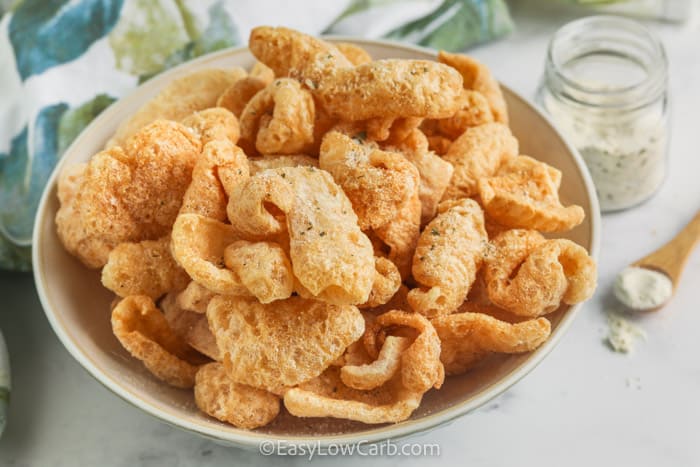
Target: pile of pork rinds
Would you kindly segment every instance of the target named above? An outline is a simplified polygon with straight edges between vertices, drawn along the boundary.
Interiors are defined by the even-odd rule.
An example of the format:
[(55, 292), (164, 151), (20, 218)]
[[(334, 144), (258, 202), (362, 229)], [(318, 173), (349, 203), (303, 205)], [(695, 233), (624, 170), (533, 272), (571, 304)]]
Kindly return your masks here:
[(582, 207), (561, 205), (558, 194), (562, 175), (556, 168), (519, 153), (500, 88), (486, 67), (466, 56), (441, 52), (436, 60), (375, 60), (357, 45), (330, 43), (283, 28), (258, 27), (250, 35), (250, 49), (258, 61), (252, 69), (204, 69), (175, 80), (120, 127), (104, 149), (85, 164), (69, 167), (59, 179), (57, 229), (65, 248), (90, 268), (102, 268), (102, 283), (119, 297), (112, 306), (111, 322), (116, 338), (159, 379), (176, 387), (193, 388), (197, 407), (212, 417), (246, 429), (264, 426), (277, 417), (281, 403), (294, 416), (344, 418), (371, 424), (402, 421), (410, 416), (430, 388), (440, 388), (446, 375), (464, 373), (492, 353), (525, 353), (539, 347), (551, 333), (546, 314), (591, 297), (596, 284), (596, 266), (583, 247), (565, 239), (546, 239), (540, 232), (564, 232), (583, 222)]

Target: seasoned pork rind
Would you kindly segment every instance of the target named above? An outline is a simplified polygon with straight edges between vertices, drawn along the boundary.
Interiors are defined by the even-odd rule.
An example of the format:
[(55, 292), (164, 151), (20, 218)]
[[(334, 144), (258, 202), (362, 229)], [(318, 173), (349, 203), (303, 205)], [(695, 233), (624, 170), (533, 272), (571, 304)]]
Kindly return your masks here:
[(561, 173), (551, 166), (526, 156), (520, 156), (507, 161), (499, 170), (495, 177), (481, 179), (478, 184), (480, 199), (488, 216), (499, 224), (513, 228), (525, 228), (548, 232), (559, 232), (569, 230), (584, 221), (585, 214), (582, 208), (576, 205), (564, 207), (559, 200), (558, 191), (561, 181)]
[(388, 257), (397, 267), (403, 279), (406, 279), (410, 274), (412, 259), (420, 235), (421, 205), (419, 197), (419, 191), (415, 190), (411, 196), (404, 202), (396, 217), (390, 222), (374, 230), (374, 234), (387, 246), (389, 250)]
[(213, 292), (221, 294), (249, 295), (248, 291), (239, 281), (237, 276), (230, 270), (225, 267), (224, 258), (224, 251), (227, 246), (239, 239), (232, 227), (216, 220), (196, 214), (180, 214), (173, 227), (171, 248), (174, 258), (187, 272), (192, 279)]
[(265, 305), (252, 298), (216, 296), (208, 305), (207, 316), (227, 368), (233, 381), (276, 392), (285, 387), (294, 386), (317, 376), (335, 360), (342, 355), (348, 345), (360, 338), (364, 330), (364, 319), (355, 306), (337, 306), (321, 302), (295, 297)]
[(215, 140), (206, 144), (192, 172), (192, 180), (184, 195), (180, 213), (185, 214), (189, 213), (196, 214), (219, 221), (225, 221), (227, 217), (228, 194), (249, 177), (249, 168), (247, 159), (243, 151), (228, 140)]
[(143, 362), (147, 369), (158, 378), (173, 386), (184, 388), (188, 388), (193, 386), (198, 364), (204, 363), (204, 359), (200, 356), (170, 329), (163, 315), (156, 307), (152, 299), (146, 296), (130, 296), (121, 300), (113, 310), (111, 319), (113, 332), (119, 341), (130, 354)]
[(352, 63), (333, 45), (320, 39), (283, 27), (271, 27), (264, 26), (254, 28), (251, 32), (249, 40), (249, 47), (253, 55), (273, 70), (275, 76), (282, 77), (290, 76), (304, 82), (306, 86), (312, 89), (318, 86), (319, 80), (333, 73), (337, 68), (352, 67)]
[(177, 292), (170, 292), (160, 302), (159, 306), (163, 311), (163, 315), (173, 332), (185, 341), (191, 347), (206, 356), (214, 360), (220, 360), (220, 354), (214, 336), (210, 329), (206, 315), (193, 311), (182, 308), (179, 304)]
[(526, 352), (536, 349), (549, 337), (551, 328), (549, 321), (545, 318), (540, 318), (514, 323), (509, 323), (485, 314), (479, 313), (463, 312), (435, 318), (431, 321), (441, 341), (441, 353), (440, 357), (447, 374), (459, 374), (465, 372), (486, 355), (493, 352), (502, 353), (519, 353)]
[(340, 42), (342, 43), (335, 43), (336, 48), (345, 56), (352, 65), (356, 66), (371, 62), (372, 58), (370, 54), (365, 50), (361, 47), (351, 43)]
[(263, 304), (290, 297), (293, 291), (294, 279), (291, 265), (284, 250), (279, 245), (272, 242), (251, 242), (239, 240), (226, 247), (224, 251), (224, 261), (226, 265), (234, 274), (239, 282), (254, 296)]
[(452, 116), (446, 119), (437, 120), (437, 129), (445, 136), (451, 139), (455, 139), (462, 135), (467, 128), (481, 125), (487, 123), (493, 122), (494, 118), (486, 98), (480, 92), (464, 89), (460, 97), (460, 109)]
[(253, 144), (260, 154), (291, 154), (302, 153), (313, 145), (314, 139), (315, 108), (313, 99), (309, 91), (302, 88), (300, 83), (294, 79), (282, 78), (276, 80), (252, 98), (245, 107), (240, 118), (241, 134), (241, 140)]
[(250, 175), (254, 175), (264, 170), (286, 167), (296, 167), (300, 166), (307, 167), (314, 167), (318, 168), (319, 162), (317, 158), (312, 157), (305, 155), (268, 155), (260, 157), (250, 157), (248, 160)]
[(246, 75), (246, 71), (241, 68), (235, 68), (230, 70), (216, 69), (203, 69), (173, 80), (155, 97), (142, 106), (132, 117), (122, 123), (115, 134), (108, 142), (105, 147), (122, 146), (133, 135), (149, 124), (159, 119), (179, 121), (196, 111), (207, 109), (215, 106), (218, 98), (229, 86)]
[(430, 151), (432, 151), (441, 156), (443, 156), (447, 154), (451, 145), (453, 141), (446, 137), (439, 135), (433, 135), (426, 137), (428, 138), (429, 146)]
[(188, 116), (182, 120), (182, 124), (192, 129), (204, 145), (212, 141), (222, 141), (227, 140), (234, 145), (238, 141), (240, 134), (239, 124), (236, 116), (226, 109), (219, 107), (215, 107), (196, 112)]
[(364, 230), (378, 228), (395, 219), (405, 200), (413, 195), (418, 190), (419, 178), (418, 170), (399, 153), (385, 151), (370, 145), (362, 144), (339, 132), (334, 131), (326, 134), (321, 146), (319, 161), (320, 168), (329, 172), (340, 186), (350, 200), (354, 211), (358, 216), (360, 228)]
[(485, 261), (485, 277), (489, 297), (494, 304), (517, 315), (535, 317), (555, 311), (561, 303), (572, 304), (585, 300), (591, 296), (596, 287), (596, 266), (584, 248), (566, 239), (547, 240), (535, 231), (519, 230), (509, 230), (499, 235), (491, 241), (491, 247)]
[(398, 336), (387, 336), (376, 359), (370, 363), (359, 365), (345, 365), (341, 367), (340, 375), (342, 382), (353, 389), (368, 390), (376, 388), (382, 385), (391, 379), (396, 373), (400, 369), (402, 352), (407, 349), (410, 344), (410, 339)]
[(387, 259), (382, 257), (377, 257), (375, 260), (375, 274), (371, 292), (368, 301), (358, 307), (363, 308), (370, 308), (379, 306), (388, 303), (398, 290), (401, 285), (401, 276), (397, 268), (394, 263)]
[(451, 313), (464, 301), (475, 279), (483, 260), (485, 250), (488, 240), (484, 225), (483, 212), (477, 203), (469, 199), (441, 203), (438, 209), (438, 215), (426, 226), (421, 235), (413, 259), (413, 277), (422, 287), (409, 291), (408, 300), (413, 310), (429, 317)]
[(284, 395), (284, 405), (291, 414), (300, 417), (332, 417), (359, 421), (368, 424), (391, 423), (399, 422), (407, 419), (420, 404), (423, 394), (404, 388), (398, 374), (382, 386), (369, 391), (358, 390), (346, 386), (340, 378), (340, 370), (336, 367), (331, 367), (320, 376), (298, 387), (287, 390)]
[(438, 61), (454, 68), (460, 73), (463, 79), (464, 88), (476, 91), (483, 95), (488, 102), (495, 121), (508, 124), (508, 116), (506, 104), (499, 85), (487, 67), (476, 60), (468, 56), (459, 54), (452, 54), (441, 50), (438, 55)]
[(239, 428), (252, 429), (267, 425), (278, 415), (280, 407), (279, 397), (267, 391), (235, 382), (229, 378), (224, 366), (220, 363), (214, 362), (203, 366), (197, 371), (194, 387), (195, 402), (202, 411), (217, 419), (231, 424)]
[(503, 163), (518, 155), (518, 143), (511, 133), (508, 127), (500, 123), (488, 123), (475, 127), (469, 128), (451, 144), (444, 158), (454, 166), (454, 172), (449, 185), (442, 200), (456, 199), (473, 196), (478, 193), (478, 182), (481, 178), (493, 176)]
[(352, 68), (338, 68), (331, 74), (321, 79), (317, 88), (313, 92), (325, 110), (332, 115), (341, 119), (354, 121), (388, 117), (395, 118), (404, 117), (445, 118), (454, 114), (459, 109), (459, 98), (462, 88), (462, 77), (452, 68), (432, 61), (416, 60), (378, 60)]
[(107, 263), (102, 270), (101, 279), (103, 285), (123, 298), (132, 295), (146, 295), (154, 300), (171, 290), (179, 290), (184, 288), (190, 280), (187, 274), (176, 262), (170, 253), (170, 234), (157, 240), (147, 240), (136, 243), (122, 243), (110, 252)]
[(225, 108), (230, 111), (237, 117), (241, 116), (246, 105), (255, 95), (267, 87), (270, 83), (257, 77), (247, 76), (234, 83), (221, 94), (217, 101), (216, 106)]
[[(66, 249), (90, 268), (101, 267), (106, 263), (111, 250), (121, 243), (157, 239), (169, 233), (180, 207), (184, 193), (191, 180), (192, 168), (201, 149), (200, 141), (185, 127), (177, 123), (161, 120), (146, 126), (127, 141), (124, 148), (114, 147), (94, 155), (77, 182), (72, 176), (59, 178), (59, 192), (73, 192), (73, 196), (65, 197), (56, 216), (57, 232)], [(73, 190), (62, 187), (66, 182), (74, 186)]]
[(177, 305), (184, 310), (191, 311), (202, 314), (206, 313), (206, 309), (209, 302), (216, 294), (200, 284), (194, 281), (191, 281), (184, 290), (183, 290), (177, 295), (176, 300)]

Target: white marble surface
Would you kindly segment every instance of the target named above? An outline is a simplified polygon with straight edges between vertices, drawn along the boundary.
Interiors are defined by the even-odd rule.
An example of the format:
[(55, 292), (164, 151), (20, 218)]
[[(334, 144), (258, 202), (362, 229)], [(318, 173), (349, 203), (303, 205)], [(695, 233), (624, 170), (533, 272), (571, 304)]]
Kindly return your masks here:
[[(674, 111), (670, 176), (658, 196), (637, 209), (604, 217), (599, 289), (555, 351), (532, 373), (509, 391), (473, 414), (412, 440), (421, 443), (437, 443), (442, 447), (439, 459), (386, 457), (371, 462), (383, 465), (422, 465), (425, 461), (472, 466), (501, 466), (524, 465), (553, 466), (625, 465), (646, 466), (700, 466), (700, 413), (699, 306), (700, 249), (692, 256), (675, 298), (662, 312), (640, 316), (634, 320), (648, 333), (648, 340), (640, 344), (633, 355), (614, 354), (602, 343), (606, 333), (605, 308), (610, 306), (609, 289), (615, 273), (623, 266), (665, 242), (700, 208), (700, 154), (697, 144), (700, 115), (700, 31), (697, 15), (695, 22), (682, 28), (654, 25), (666, 44), (670, 60)], [(13, 388), (9, 425), (0, 443), (0, 466), (153, 466), (306, 464), (306, 458), (274, 458), (220, 446), (164, 424), (140, 412), (99, 385), (65, 351), (49, 327), (35, 294), (31, 276), (2, 273), (0, 277), (0, 325), (8, 342), (13, 370)], [(488, 63), (502, 80), (528, 97), (533, 94), (541, 71), (547, 39), (556, 27), (573, 18), (574, 13), (546, 2), (512, 1), (519, 30), (509, 39), (477, 49), (474, 54)], [(358, 456), (319, 459), (337, 465), (358, 465), (366, 459)], [(536, 13), (535, 7), (545, 4), (549, 7)]]

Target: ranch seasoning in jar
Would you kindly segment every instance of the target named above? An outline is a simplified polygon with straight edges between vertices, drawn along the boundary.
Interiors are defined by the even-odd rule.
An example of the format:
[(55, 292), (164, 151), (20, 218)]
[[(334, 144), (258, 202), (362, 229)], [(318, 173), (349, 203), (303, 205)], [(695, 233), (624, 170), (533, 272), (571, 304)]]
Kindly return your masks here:
[(663, 183), (666, 173), (669, 135), (667, 81), (667, 60), (663, 46), (654, 34), (643, 25), (633, 20), (610, 16), (594, 16), (571, 22), (555, 33), (549, 45), (544, 76), (537, 96), (539, 104), (551, 115), (555, 123), (577, 148), (585, 160), (593, 179), (603, 211), (621, 210), (638, 204), (652, 196)]

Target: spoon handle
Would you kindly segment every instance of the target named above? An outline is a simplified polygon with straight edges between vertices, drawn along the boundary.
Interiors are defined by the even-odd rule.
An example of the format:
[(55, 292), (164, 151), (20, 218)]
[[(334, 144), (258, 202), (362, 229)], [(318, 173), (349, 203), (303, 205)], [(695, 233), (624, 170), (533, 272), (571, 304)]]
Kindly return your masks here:
[(656, 251), (634, 263), (635, 266), (647, 267), (665, 272), (673, 282), (674, 290), (677, 285), (684, 267), (690, 254), (694, 247), (700, 239), (700, 211), (698, 211), (692, 220), (670, 241)]

